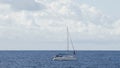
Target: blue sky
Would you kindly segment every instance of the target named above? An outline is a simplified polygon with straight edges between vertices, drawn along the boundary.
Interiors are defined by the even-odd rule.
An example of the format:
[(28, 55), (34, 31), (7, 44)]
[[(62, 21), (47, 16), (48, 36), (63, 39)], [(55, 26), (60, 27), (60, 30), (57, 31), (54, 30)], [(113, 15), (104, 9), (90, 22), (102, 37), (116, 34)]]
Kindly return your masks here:
[(14, 0), (0, 0), (0, 46), (0, 50), (65, 50), (66, 48), (66, 25), (68, 25), (74, 44), (76, 50), (119, 50), (120, 48), (120, 42), (119, 44), (120, 38), (120, 11), (119, 6), (120, 1), (118, 0), (112, 1), (114, 0), (63, 0)]
[(118, 19), (120, 16), (119, 11), (120, 13), (119, 5), (120, 1), (118, 0), (112, 1), (114, 0), (78, 0), (81, 4), (84, 3), (88, 4), (95, 7), (100, 10), (107, 15), (108, 15), (112, 17), (114, 17)]

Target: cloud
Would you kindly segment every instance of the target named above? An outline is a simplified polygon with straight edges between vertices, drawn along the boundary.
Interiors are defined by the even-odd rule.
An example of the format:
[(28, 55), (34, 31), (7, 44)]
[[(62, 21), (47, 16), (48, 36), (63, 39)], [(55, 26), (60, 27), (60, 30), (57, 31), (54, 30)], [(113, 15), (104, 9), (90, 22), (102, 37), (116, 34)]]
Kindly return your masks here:
[(31, 11), (42, 10), (44, 6), (43, 5), (38, 3), (34, 0), (21, 0), (23, 1), (19, 0), (14, 0), (16, 1), (10, 0), (0, 0), (0, 4), (1, 3), (9, 4), (14, 10), (19, 10), (17, 11), (22, 10), (26, 10)]
[[(120, 32), (119, 31), (119, 21), (115, 22), (117, 21), (113, 20), (109, 17), (96, 8), (96, 7), (85, 4), (80, 4), (77, 0), (73, 2), (73, 0), (68, 0), (64, 1), (60, 0), (35, 0), (37, 1), (31, 0), (26, 0), (20, 1), (14, 0), (16, 1), (8, 0), (0, 0), (1, 4), (0, 5), (3, 5), (4, 6), (0, 7), (0, 29), (1, 30), (0, 34), (1, 38), (17, 39), (32, 40), (34, 39), (39, 40), (43, 40), (54, 41), (57, 39), (58, 41), (62, 41), (65, 37), (66, 29), (66, 23), (69, 27), (70, 31), (73, 36), (73, 39), (78, 39), (76, 40), (85, 39), (107, 39), (112, 38), (116, 36), (119, 36)], [(16, 10), (20, 10), (18, 11), (11, 10), (14, 8)], [(5, 12), (1, 12), (3, 11), (3, 8)], [(35, 12), (30, 12), (32, 11), (37, 11)], [(45, 10), (40, 10), (43, 9)]]

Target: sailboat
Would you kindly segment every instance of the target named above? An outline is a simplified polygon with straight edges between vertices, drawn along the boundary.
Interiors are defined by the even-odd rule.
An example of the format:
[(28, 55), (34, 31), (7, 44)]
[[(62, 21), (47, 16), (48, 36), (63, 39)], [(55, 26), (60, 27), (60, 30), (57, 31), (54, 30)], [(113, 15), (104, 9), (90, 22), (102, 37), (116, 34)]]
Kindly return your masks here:
[[(68, 29), (68, 25), (67, 27), (67, 53), (60, 53), (54, 56), (53, 59), (55, 61), (72, 61), (77, 59), (76, 56), (76, 51), (74, 49), (73, 43)], [(69, 50), (69, 45), (71, 44), (69, 44), (71, 41), (72, 49), (73, 49), (72, 54), (70, 54), (68, 53), (72, 51)]]

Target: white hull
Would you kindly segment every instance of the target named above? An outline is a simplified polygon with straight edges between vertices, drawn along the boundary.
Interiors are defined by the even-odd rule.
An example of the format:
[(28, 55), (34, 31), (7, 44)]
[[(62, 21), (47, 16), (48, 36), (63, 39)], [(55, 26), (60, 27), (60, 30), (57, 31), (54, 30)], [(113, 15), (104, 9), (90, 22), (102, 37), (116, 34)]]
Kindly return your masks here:
[(69, 61), (76, 60), (76, 57), (74, 56), (65, 56), (61, 57), (54, 57), (53, 60), (60, 61)]

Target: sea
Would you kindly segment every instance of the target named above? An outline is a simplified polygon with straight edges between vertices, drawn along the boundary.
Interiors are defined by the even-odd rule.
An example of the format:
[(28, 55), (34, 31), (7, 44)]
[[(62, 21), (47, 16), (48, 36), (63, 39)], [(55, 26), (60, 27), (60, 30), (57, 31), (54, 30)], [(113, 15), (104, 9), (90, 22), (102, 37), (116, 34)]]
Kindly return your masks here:
[(0, 68), (120, 68), (120, 51), (76, 51), (77, 60), (73, 61), (54, 61), (52, 60), (53, 56), (54, 56), (59, 53), (65, 53), (65, 51), (51, 51), (46, 50), (40, 51), (42, 50), (38, 51), (40, 50), (36, 51), (0, 51)]

